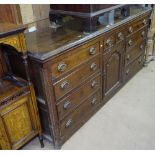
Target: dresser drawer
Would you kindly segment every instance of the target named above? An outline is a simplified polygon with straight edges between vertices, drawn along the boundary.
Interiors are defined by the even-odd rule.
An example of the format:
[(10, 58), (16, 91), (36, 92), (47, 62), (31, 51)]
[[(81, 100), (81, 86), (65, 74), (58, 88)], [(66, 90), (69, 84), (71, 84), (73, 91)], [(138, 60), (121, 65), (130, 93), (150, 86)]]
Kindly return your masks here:
[(65, 54), (58, 57), (51, 61), (54, 62), (51, 65), (52, 79), (55, 79), (62, 75), (68, 71), (81, 64), (88, 59), (98, 54), (99, 52), (99, 42), (95, 41), (97, 42), (92, 41), (91, 44), (89, 43), (79, 47), (66, 53)]
[(104, 38), (103, 37), (104, 41), (103, 40), (104, 43), (104, 50), (108, 48), (110, 48), (116, 44), (116, 32), (114, 31), (111, 32), (106, 34)]
[(118, 29), (116, 33), (116, 43), (118, 43), (125, 40), (125, 31), (121, 29), (124, 29), (122, 27)]
[(146, 27), (142, 29), (137, 32), (129, 37), (127, 37), (126, 42), (126, 50), (130, 50), (132, 48), (140, 41), (146, 39), (147, 33), (147, 27)]
[(104, 50), (103, 56), (104, 55), (106, 55), (106, 58), (103, 59), (107, 60), (107, 55), (108, 57), (115, 51), (122, 51), (122, 49), (125, 49), (125, 44), (122, 40), (122, 42), (120, 42), (116, 45), (118, 46), (114, 46), (110, 48)]
[(60, 135), (63, 136), (70, 133), (73, 130), (77, 129), (77, 126), (78, 128), (80, 122), (82, 122), (85, 117), (86, 116), (94, 110), (99, 106), (101, 102), (100, 91), (98, 91), (98, 92), (94, 94), (90, 97), (86, 99), (83, 103), (68, 116), (60, 123)]
[(137, 20), (128, 24), (127, 27), (127, 36), (132, 34), (142, 28), (148, 24), (148, 20), (146, 16), (145, 18), (143, 18), (139, 20)]
[(83, 100), (84, 100), (93, 93), (98, 90), (101, 86), (101, 75), (96, 76), (98, 77), (93, 78), (85, 83), (85, 84), (80, 87), (75, 91), (65, 98), (57, 104), (57, 108), (59, 117), (61, 119), (66, 115), (72, 110), (80, 104), (81, 104)]
[(139, 56), (144, 52), (145, 48), (146, 40), (142, 40), (144, 41), (141, 41), (134, 47), (125, 54), (125, 66), (126, 66), (136, 59), (137, 57), (138, 59), (138, 55)]
[(126, 82), (128, 80), (132, 77), (142, 68), (144, 60), (144, 55), (141, 55), (140, 57), (135, 60), (132, 64), (125, 68), (125, 75), (124, 76)]
[(94, 57), (88, 61), (85, 62), (87, 63), (82, 64), (79, 68), (70, 74), (54, 84), (54, 85), (56, 100), (60, 99), (60, 98), (70, 91), (76, 87), (81, 83), (87, 79), (87, 78), (93, 74), (95, 74), (95, 73), (100, 71), (100, 55), (98, 55)]

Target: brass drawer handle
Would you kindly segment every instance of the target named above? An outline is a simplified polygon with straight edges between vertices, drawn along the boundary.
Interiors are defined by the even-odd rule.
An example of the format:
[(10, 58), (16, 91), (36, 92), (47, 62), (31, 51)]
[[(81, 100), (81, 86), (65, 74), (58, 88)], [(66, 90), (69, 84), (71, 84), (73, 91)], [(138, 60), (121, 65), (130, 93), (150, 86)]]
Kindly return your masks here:
[(96, 63), (92, 63), (90, 67), (91, 69), (91, 70), (95, 71), (97, 68), (97, 64)]
[(145, 18), (143, 21), (143, 25), (146, 25), (147, 24), (147, 20)]
[(92, 88), (94, 88), (98, 85), (97, 84), (96, 80), (94, 80), (91, 85)]
[(64, 106), (63, 106), (65, 110), (69, 109), (71, 106), (71, 102), (70, 101), (66, 101), (64, 104)]
[(58, 71), (63, 72), (65, 69), (66, 71), (67, 66), (68, 65), (63, 62), (60, 62), (58, 66)]
[(130, 60), (130, 54), (128, 54), (126, 58), (126, 60)]
[(129, 40), (128, 45), (131, 46), (133, 45), (133, 41), (131, 40)]
[(65, 81), (61, 84), (60, 88), (61, 86), (61, 90), (62, 88), (63, 90), (68, 88), (69, 86), (69, 82)]
[(145, 31), (142, 31), (141, 36), (144, 37), (145, 37)]
[(91, 47), (89, 50), (90, 55), (94, 55), (96, 52), (96, 48), (95, 47)]
[(140, 46), (141, 51), (142, 50), (144, 49), (144, 45), (142, 43)]
[(128, 33), (133, 33), (133, 27), (131, 25), (128, 30), (130, 32)]
[(118, 35), (118, 37), (120, 40), (124, 40), (124, 37), (122, 33), (123, 32), (119, 32)]
[(113, 41), (110, 39), (109, 38), (106, 42), (106, 45), (110, 47), (113, 45)]
[(129, 69), (126, 71), (126, 75), (128, 75), (130, 70)]
[(94, 97), (91, 102), (92, 105), (96, 105), (97, 104), (97, 100), (96, 97)]
[(65, 125), (66, 128), (70, 128), (72, 125), (72, 119), (69, 119)]

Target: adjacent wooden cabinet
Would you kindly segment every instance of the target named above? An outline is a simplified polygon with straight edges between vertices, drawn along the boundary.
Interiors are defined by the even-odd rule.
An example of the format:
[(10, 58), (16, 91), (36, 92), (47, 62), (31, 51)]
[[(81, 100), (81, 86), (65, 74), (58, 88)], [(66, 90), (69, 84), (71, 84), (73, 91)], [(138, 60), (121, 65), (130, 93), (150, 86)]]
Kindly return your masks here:
[[(23, 31), (27, 28), (25, 27), (14, 24), (8, 23), (0, 23), (0, 150), (15, 150), (20, 148), (34, 137), (39, 136), (40, 141), (43, 148), (43, 141), (39, 115), (36, 100), (34, 89), (29, 77), (28, 68), (26, 48), (24, 33)], [(23, 68), (20, 68), (24, 73), (25, 80), (19, 76), (19, 70), (14, 66), (21, 67), (23, 64)]]

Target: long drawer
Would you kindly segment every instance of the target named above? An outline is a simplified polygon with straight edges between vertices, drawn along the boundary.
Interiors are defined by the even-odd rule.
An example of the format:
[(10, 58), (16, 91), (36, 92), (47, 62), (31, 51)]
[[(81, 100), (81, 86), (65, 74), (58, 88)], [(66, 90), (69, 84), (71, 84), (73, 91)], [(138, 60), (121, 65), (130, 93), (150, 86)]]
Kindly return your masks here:
[(83, 85), (77, 89), (73, 92), (68, 95), (70, 96), (68, 96), (62, 100), (57, 104), (57, 108), (59, 117), (60, 120), (64, 118), (64, 116), (65, 116), (70, 112), (76, 107), (84, 101), (82, 100), (84, 100), (93, 93), (98, 90), (101, 86), (101, 76), (100, 74), (95, 77), (94, 77), (88, 81)]
[(78, 127), (78, 125), (85, 117), (86, 116), (94, 110), (99, 106), (101, 102), (100, 91), (98, 91), (98, 92), (94, 94), (83, 102), (80, 107), (79, 107), (75, 110), (67, 117), (60, 123), (60, 135), (63, 136), (67, 134), (69, 134)]
[(69, 71), (75, 67), (76, 67), (84, 62), (88, 59), (98, 54), (99, 54), (99, 43), (96, 39), (96, 41), (92, 41), (91, 43), (88, 43), (82, 46), (76, 48), (60, 56), (59, 56), (53, 60), (52, 59), (51, 69), (52, 75), (52, 79), (54, 79), (54, 80), (60, 76), (64, 75), (65, 73)]
[(125, 55), (125, 66), (129, 65), (129, 64), (135, 60), (137, 57), (138, 59), (138, 55), (139, 56), (144, 52), (145, 48), (146, 40), (142, 40), (144, 41), (139, 41), (139, 43), (130, 50), (129, 49)]
[(132, 77), (143, 67), (144, 55), (143, 54), (135, 60), (132, 64), (125, 68), (124, 79), (126, 81), (130, 79)]
[(141, 29), (137, 32), (129, 37), (126, 38), (126, 49), (127, 51), (132, 49), (138, 42), (143, 40), (146, 39), (147, 33), (147, 27), (145, 27)]
[(83, 64), (73, 72), (65, 77), (64, 77), (59, 81), (54, 84), (54, 87), (56, 99), (57, 100), (59, 99), (67, 93), (72, 90), (76, 87), (81, 83), (87, 79), (87, 78), (93, 74), (94, 74), (100, 71), (100, 55), (98, 55), (94, 57), (85, 63)]

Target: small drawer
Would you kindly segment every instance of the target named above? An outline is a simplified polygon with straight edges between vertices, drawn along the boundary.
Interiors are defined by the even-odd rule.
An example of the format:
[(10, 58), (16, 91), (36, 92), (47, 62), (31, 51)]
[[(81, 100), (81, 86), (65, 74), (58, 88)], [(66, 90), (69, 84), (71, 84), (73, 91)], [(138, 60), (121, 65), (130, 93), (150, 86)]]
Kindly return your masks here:
[(142, 41), (141, 41), (133, 48), (131, 49), (133, 50), (129, 50), (125, 55), (125, 66), (129, 65), (132, 61), (133, 61), (144, 52), (146, 43), (146, 40)]
[(72, 90), (85, 80), (90, 76), (95, 73), (100, 71), (100, 55), (98, 55), (94, 57), (85, 63), (81, 65), (80, 66), (80, 67), (73, 72), (62, 79), (54, 84), (54, 88), (55, 92), (56, 100), (60, 99), (62, 97), (70, 91)]
[(104, 40), (104, 49), (110, 48), (115, 45), (116, 41), (115, 34), (115, 32), (111, 33), (109, 33), (105, 35)]
[(125, 47), (125, 43), (124, 42), (120, 42), (116, 45), (118, 46), (114, 46), (103, 51), (105, 52), (102, 54), (107, 56), (103, 59), (105, 60), (109, 59), (106, 57), (109, 56), (107, 57), (111, 56), (111, 54), (115, 51), (123, 51), (124, 53), (125, 49), (124, 51)]
[(68, 116), (63, 120), (60, 123), (60, 135), (61, 137), (72, 132), (72, 130), (76, 130), (79, 126), (79, 123), (83, 121), (83, 120), (89, 113), (93, 113), (100, 104), (101, 102), (100, 92), (98, 90), (98, 92), (94, 94), (90, 97), (86, 99), (83, 103)]
[(128, 24), (127, 27), (127, 35), (130, 35), (144, 27), (148, 24), (148, 20), (145, 16), (145, 18), (141, 19), (137, 21), (137, 20), (133, 22)]
[(80, 87), (75, 91), (65, 98), (57, 104), (58, 113), (59, 117), (60, 120), (72, 110), (80, 104), (81, 104), (83, 100), (84, 100), (89, 96), (100, 88), (101, 84), (101, 77), (100, 75), (88, 81), (83, 85)]
[(132, 64), (125, 68), (125, 71), (124, 76), (126, 82), (128, 80), (132, 77), (142, 68), (144, 60), (144, 56), (143, 53), (140, 57), (135, 60)]
[(52, 61), (51, 67), (52, 75), (52, 79), (55, 79), (67, 72), (81, 64), (90, 58), (98, 54), (99, 54), (99, 42), (92, 41), (92, 42), (86, 44), (82, 46), (76, 48), (60, 56), (59, 56), (53, 60)]
[(126, 49), (129, 50), (135, 46), (138, 42), (143, 40), (146, 39), (147, 33), (147, 27), (146, 27), (142, 29), (137, 32), (129, 37), (127, 37), (126, 42)]
[(124, 31), (120, 30), (117, 32), (116, 33), (116, 43), (118, 43), (125, 40), (125, 35)]

